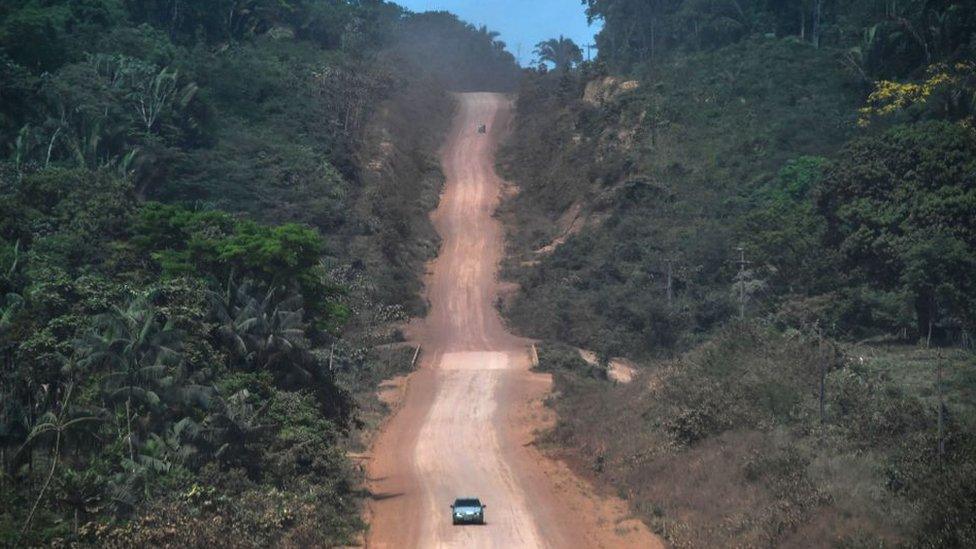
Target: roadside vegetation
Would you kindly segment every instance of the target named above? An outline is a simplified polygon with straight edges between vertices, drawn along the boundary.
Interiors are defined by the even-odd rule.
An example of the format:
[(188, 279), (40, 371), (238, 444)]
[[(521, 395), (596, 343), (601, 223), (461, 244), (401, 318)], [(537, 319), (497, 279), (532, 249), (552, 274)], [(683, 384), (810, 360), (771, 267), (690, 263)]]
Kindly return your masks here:
[(409, 351), (381, 346), (398, 338), (391, 325), (420, 309), (418, 276), (437, 245), (425, 213), (435, 205), (441, 181), (434, 154), (453, 110), (451, 83), (466, 76), (434, 62), (423, 41), (434, 39), (491, 87), (512, 86), (515, 64), (487, 30), (473, 28), (446, 14), (417, 16), (387, 2), (55, 1), (19, 0), (0, 4), (0, 545), (183, 546), (332, 546), (354, 542), (363, 528), (361, 472), (346, 454), (360, 447), (359, 434), (383, 410), (373, 395), (381, 378), (409, 366)]
[[(506, 316), (521, 333), (548, 341), (540, 351), (541, 367), (555, 372), (558, 392), (552, 403), (561, 418), (550, 439), (583, 470), (613, 484), (641, 517), (677, 546), (704, 547), (729, 545), (968, 546), (975, 542), (976, 496), (971, 489), (974, 466), (973, 359), (976, 180), (976, 50), (976, 9), (964, 2), (647, 2), (610, 0), (587, 2), (591, 16), (604, 21), (598, 61), (552, 68), (530, 71), (521, 82), (516, 128), (500, 159), (500, 170), (521, 189), (502, 209), (512, 228), (507, 274), (521, 289), (504, 307)], [(632, 384), (616, 385), (580, 358), (576, 348), (594, 350), (603, 362), (623, 355), (645, 366)]]

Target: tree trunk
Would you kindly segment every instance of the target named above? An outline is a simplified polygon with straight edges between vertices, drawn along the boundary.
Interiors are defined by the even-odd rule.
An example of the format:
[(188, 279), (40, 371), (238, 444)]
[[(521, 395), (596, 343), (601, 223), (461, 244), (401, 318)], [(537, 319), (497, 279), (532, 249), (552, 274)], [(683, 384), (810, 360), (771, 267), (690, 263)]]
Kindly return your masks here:
[(916, 293), (914, 304), (916, 315), (916, 321), (917, 337), (919, 340), (923, 339), (930, 341), (932, 326), (935, 320), (934, 299), (930, 291), (923, 290)]
[[(826, 419), (825, 408), (825, 386), (827, 370), (827, 361), (822, 350), (821, 349), (820, 358), (820, 376), (819, 399), (819, 412), (821, 424), (824, 424)], [(821, 342), (821, 348), (822, 346), (822, 340)]]
[(944, 403), (943, 378), (943, 364), (942, 355), (940, 351), (937, 364), (937, 374), (938, 412), (938, 458), (941, 465), (944, 458), (945, 449), (944, 430), (944, 415), (945, 407)]
[(673, 303), (673, 261), (668, 260), (667, 273), (667, 284), (666, 288), (667, 304), (669, 311), (672, 307)]
[(20, 533), (21, 538), (27, 533), (37, 509), (52, 481), (58, 462), (58, 458), (60, 451), (60, 447), (61, 433), (59, 428), (55, 438), (55, 446), (52, 455), (52, 464), (46, 479), (32, 507)]
[(134, 453), (133, 436), (131, 424), (131, 395), (127, 397), (126, 404), (126, 413), (127, 429), (128, 435), (127, 435), (129, 451), (130, 455), (130, 460), (134, 461)]
[(50, 165), (53, 149), (54, 144), (62, 129), (60, 126), (55, 132), (50, 141), (47, 151), (45, 163), (45, 167), (48, 167)]
[(818, 49), (820, 45), (820, 32), (822, 12), (822, 0), (815, 0), (813, 18), (812, 22), (811, 37), (813, 44)]
[(819, 416), (821, 424), (824, 424), (826, 419), (825, 406), (825, 389), (827, 370), (827, 358), (824, 351), (824, 338), (822, 329), (818, 324), (816, 328), (818, 343), (819, 382), (819, 392), (818, 396), (819, 410)]

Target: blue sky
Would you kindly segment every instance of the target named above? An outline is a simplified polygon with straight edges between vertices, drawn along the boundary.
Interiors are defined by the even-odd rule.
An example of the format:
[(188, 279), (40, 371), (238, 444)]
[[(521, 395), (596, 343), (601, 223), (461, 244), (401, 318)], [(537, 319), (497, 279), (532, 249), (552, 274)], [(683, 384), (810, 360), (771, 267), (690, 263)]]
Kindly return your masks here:
[(585, 44), (592, 44), (599, 23), (592, 27), (587, 26), (584, 8), (580, 0), (392, 0), (413, 11), (444, 10), (457, 14), (460, 18), (477, 26), (484, 25), (499, 32), (513, 54), (518, 55), (521, 44), (521, 63), (525, 64), (533, 59), (532, 51), (538, 42), (563, 35), (571, 38), (586, 51)]

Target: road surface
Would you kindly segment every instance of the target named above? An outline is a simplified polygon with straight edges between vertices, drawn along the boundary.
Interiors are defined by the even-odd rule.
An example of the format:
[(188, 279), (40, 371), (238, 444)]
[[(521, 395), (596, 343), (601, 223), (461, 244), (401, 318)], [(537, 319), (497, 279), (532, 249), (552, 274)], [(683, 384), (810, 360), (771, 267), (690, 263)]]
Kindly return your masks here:
[[(443, 240), (440, 254), (432, 264), (425, 283), (430, 310), (427, 318), (411, 325), (409, 337), (424, 346), (422, 368), (410, 377), (401, 407), (384, 428), (373, 447), (369, 471), (371, 526), (367, 541), (369, 548), (411, 548), (658, 547), (660, 543), (638, 522), (628, 518), (622, 501), (594, 496), (592, 488), (561, 464), (543, 457), (532, 444), (533, 430), (545, 426), (540, 402), (552, 384), (548, 376), (529, 372), (529, 342), (508, 333), (494, 306), (499, 287), (495, 273), (503, 251), (503, 230), (493, 216), (503, 183), (494, 173), (494, 148), (510, 122), (511, 101), (501, 94), (461, 94), (454, 127), (441, 156), (447, 181), (441, 200), (431, 219)], [(487, 505), (487, 526), (452, 526), (449, 506), (456, 497), (480, 497)], [(490, 128), (487, 135), (476, 132), (482, 122)]]

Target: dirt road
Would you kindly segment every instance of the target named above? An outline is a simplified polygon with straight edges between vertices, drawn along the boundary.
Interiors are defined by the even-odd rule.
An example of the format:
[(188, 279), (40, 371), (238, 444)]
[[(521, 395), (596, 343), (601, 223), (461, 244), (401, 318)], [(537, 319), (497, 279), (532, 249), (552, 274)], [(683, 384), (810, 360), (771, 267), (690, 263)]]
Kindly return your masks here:
[[(656, 547), (660, 544), (640, 523), (626, 518), (625, 506), (618, 500), (594, 496), (591, 486), (572, 475), (564, 465), (548, 460), (531, 445), (534, 430), (545, 426), (546, 413), (539, 403), (551, 386), (549, 376), (529, 372), (528, 342), (507, 332), (493, 305), (499, 288), (495, 273), (503, 250), (503, 232), (493, 215), (502, 185), (493, 169), (495, 145), (509, 123), (511, 108), (508, 98), (494, 94), (462, 94), (453, 130), (441, 156), (448, 183), (432, 220), (443, 239), (441, 253), (431, 267), (426, 286), (431, 309), (427, 318), (411, 325), (410, 338), (423, 345), (425, 356), (421, 369), (410, 377), (402, 406), (375, 442), (369, 468), (372, 518), (368, 544), (370, 548), (432, 547), (501, 548), (564, 547)], [(453, 527), (450, 520), (450, 503), (459, 496), (476, 496), (487, 504), (487, 526)], [(488, 136), (475, 131), (480, 123), (488, 124)]]

